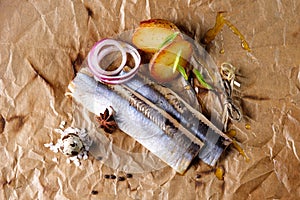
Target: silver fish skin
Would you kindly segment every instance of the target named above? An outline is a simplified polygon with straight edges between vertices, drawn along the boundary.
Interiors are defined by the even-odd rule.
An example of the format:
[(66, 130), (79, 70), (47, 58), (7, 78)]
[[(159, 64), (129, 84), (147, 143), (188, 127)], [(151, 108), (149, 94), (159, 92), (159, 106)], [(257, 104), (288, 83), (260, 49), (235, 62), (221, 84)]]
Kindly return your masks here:
[[(186, 106), (187, 104), (186, 102), (171, 90), (160, 85), (154, 83), (145, 77), (141, 75), (136, 75), (134, 79), (125, 83), (125, 85), (129, 87), (146, 98), (153, 103), (167, 112), (193, 134), (203, 142), (206, 144), (201, 150), (199, 154), (199, 158), (206, 163), (210, 165), (214, 166), (218, 160), (224, 150), (230, 142), (226, 142), (226, 140), (230, 140), (226, 136), (218, 134), (221, 132), (211, 123), (206, 123), (207, 119), (200, 113), (195, 110), (193, 112)], [(196, 111), (197, 115), (194, 114)]]
[(112, 107), (115, 114), (114, 116), (119, 128), (140, 143), (146, 148), (178, 172), (178, 173), (183, 174), (186, 170), (192, 161), (198, 154), (203, 143), (179, 123), (166, 112), (133, 91), (129, 87), (127, 88), (120, 85), (106, 85), (98, 82), (92, 77), (86, 74), (79, 72), (73, 81), (70, 88), (71, 94), (76, 101), (80, 103), (91, 112), (97, 115), (101, 112), (103, 112), (105, 108)]

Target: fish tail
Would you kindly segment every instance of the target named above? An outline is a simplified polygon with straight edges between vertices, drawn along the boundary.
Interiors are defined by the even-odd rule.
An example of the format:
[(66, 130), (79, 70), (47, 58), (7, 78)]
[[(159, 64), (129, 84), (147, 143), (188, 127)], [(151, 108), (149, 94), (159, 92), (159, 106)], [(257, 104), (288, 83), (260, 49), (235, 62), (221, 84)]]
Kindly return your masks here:
[(227, 147), (226, 142), (224, 142), (224, 139), (211, 130), (210, 129), (207, 133), (208, 138), (209, 138), (205, 143), (203, 147), (201, 148), (199, 153), (198, 156), (201, 160), (209, 165), (214, 166), (219, 159), (226, 147)]
[(205, 144), (200, 150), (199, 155), (198, 155), (201, 160), (207, 164), (211, 166), (215, 166), (217, 162), (224, 150), (223, 148), (217, 145), (209, 145)]

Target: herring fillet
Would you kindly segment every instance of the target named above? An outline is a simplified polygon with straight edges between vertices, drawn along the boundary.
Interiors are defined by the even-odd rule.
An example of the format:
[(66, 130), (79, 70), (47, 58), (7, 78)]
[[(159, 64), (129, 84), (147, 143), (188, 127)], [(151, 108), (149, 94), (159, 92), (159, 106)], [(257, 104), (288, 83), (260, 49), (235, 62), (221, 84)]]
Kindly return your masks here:
[(74, 87), (71, 89), (71, 94), (76, 101), (82, 104), (91, 112), (97, 115), (108, 107), (112, 107), (115, 113), (115, 119), (120, 129), (132, 137), (170, 166), (175, 169), (178, 173), (183, 174), (190, 164), (193, 158), (197, 156), (203, 143), (199, 140), (191, 133), (167, 113), (146, 99), (136, 94), (128, 88), (118, 85), (110, 86), (99, 83), (92, 77), (86, 74), (79, 72), (72, 82)]
[(153, 103), (160, 107), (172, 116), (193, 134), (203, 142), (206, 144), (201, 150), (199, 154), (199, 158), (206, 163), (210, 165), (215, 165), (220, 156), (224, 150), (230, 142), (226, 142), (230, 140), (230, 139), (224, 135), (220, 130), (211, 123), (200, 113), (193, 109), (188, 105), (179, 96), (175, 94), (170, 90), (164, 91), (161, 88), (164, 86), (157, 85), (152, 82), (146, 78), (137, 74), (134, 79), (124, 84), (136, 91), (138, 93), (146, 98)]

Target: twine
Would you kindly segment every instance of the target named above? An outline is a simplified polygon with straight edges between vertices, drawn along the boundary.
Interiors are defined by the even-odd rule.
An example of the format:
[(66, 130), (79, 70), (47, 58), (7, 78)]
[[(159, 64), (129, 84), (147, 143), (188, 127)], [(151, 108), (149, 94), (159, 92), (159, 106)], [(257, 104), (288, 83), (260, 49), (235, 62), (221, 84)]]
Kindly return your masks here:
[(234, 81), (235, 77), (235, 67), (231, 64), (227, 62), (225, 62), (221, 64), (221, 69), (220, 73), (222, 77), (225, 90), (226, 99), (223, 103), (224, 105), (224, 109), (222, 117), (222, 122), (224, 125), (224, 129), (225, 133), (227, 131), (227, 127), (228, 121), (229, 119), (237, 121), (241, 121), (242, 115), (240, 110), (233, 102), (232, 97), (232, 93), (234, 85), (240, 86), (239, 82)]

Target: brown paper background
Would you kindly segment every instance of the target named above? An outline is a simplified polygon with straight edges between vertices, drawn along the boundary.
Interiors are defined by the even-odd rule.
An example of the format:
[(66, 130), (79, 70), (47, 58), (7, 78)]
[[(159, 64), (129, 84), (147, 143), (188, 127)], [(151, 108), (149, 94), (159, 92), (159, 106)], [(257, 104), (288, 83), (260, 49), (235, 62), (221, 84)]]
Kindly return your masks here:
[[(300, 198), (300, 127), (300, 2), (296, 0), (278, 1), (266, 0), (247, 1), (237, 0), (211, 1), (138, 1), (132, 0), (96, 1), (62, 0), (36, 1), (0, 0), (0, 103), (1, 107), (0, 116), (0, 199), (296, 199)], [(194, 37), (199, 39), (214, 23), (217, 11), (227, 11), (227, 18), (241, 30), (252, 48), (251, 55), (241, 48), (239, 39), (227, 28), (223, 28), (222, 37), (218, 36), (211, 46), (210, 53), (218, 65), (227, 60), (237, 67), (237, 79), (242, 86), (234, 92), (235, 98), (242, 108), (245, 118), (239, 123), (234, 123), (233, 128), (237, 129), (237, 137), (250, 157), (250, 162), (246, 162), (233, 147), (222, 157), (218, 165), (225, 169), (224, 181), (217, 179), (211, 169), (201, 162), (194, 164), (183, 177), (178, 175), (168, 167), (149, 173), (133, 174), (133, 178), (122, 182), (104, 179), (103, 175), (108, 173), (123, 174), (113, 170), (91, 157), (82, 163), (81, 167), (66, 163), (66, 157), (61, 154), (54, 154), (42, 144), (57, 140), (59, 136), (52, 130), (58, 127), (61, 120), (67, 121), (69, 126), (73, 121), (72, 100), (64, 96), (68, 83), (72, 80), (91, 47), (97, 41), (104, 37), (109, 37), (138, 26), (139, 21), (151, 18), (162, 18), (170, 20)], [(223, 44), (226, 54), (218, 53)], [(92, 190), (98, 190), (98, 195), (91, 195)], [(251, 124), (251, 129), (247, 130), (244, 124)], [(58, 157), (58, 163), (51, 160)]]

